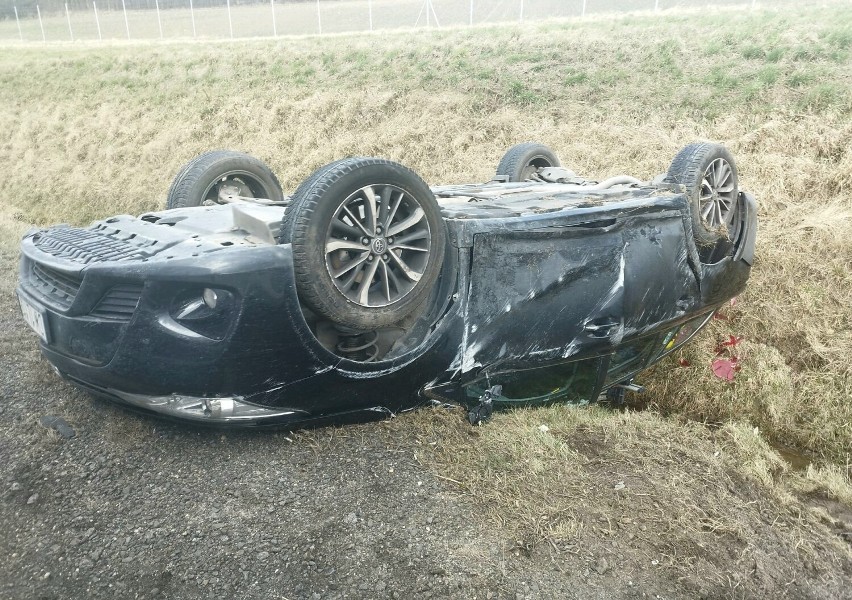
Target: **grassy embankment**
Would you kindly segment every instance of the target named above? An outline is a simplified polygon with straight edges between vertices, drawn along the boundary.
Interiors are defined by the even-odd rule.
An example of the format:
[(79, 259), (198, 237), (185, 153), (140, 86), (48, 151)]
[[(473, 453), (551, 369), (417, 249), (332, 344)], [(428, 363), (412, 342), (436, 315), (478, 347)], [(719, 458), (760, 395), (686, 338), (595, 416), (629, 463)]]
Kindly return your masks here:
[[(0, 184), (0, 222), (10, 248), (27, 224), (81, 223), (110, 214), (159, 209), (173, 173), (191, 156), (216, 146), (247, 150), (269, 163), (290, 191), (317, 166), (346, 155), (378, 155), (404, 162), (434, 184), (488, 179), (506, 147), (531, 138), (555, 147), (565, 164), (582, 174), (607, 176), (624, 172), (647, 178), (665, 170), (679, 148), (696, 138), (726, 142), (739, 162), (741, 186), (758, 196), (761, 220), (756, 262), (748, 292), (683, 353), (691, 367), (670, 359), (643, 377), (654, 412), (630, 417), (590, 409), (583, 417), (558, 408), (499, 416), (473, 440), (437, 418), (432, 433), (443, 438), (429, 458), (448, 478), (464, 478), (469, 490), (505, 504), (567, 476), (563, 441), (579, 430), (618, 442), (622, 451), (650, 455), (665, 441), (657, 432), (677, 429), (666, 415), (725, 425), (715, 432), (684, 425), (681, 434), (732, 446), (730, 466), (769, 486), (830, 487), (828, 494), (848, 504), (852, 431), (852, 149), (852, 8), (839, 3), (820, 8), (635, 17), (445, 31), (204, 45), (190, 44), (4, 49), (0, 57), (0, 161), (6, 165)], [(715, 378), (709, 368), (717, 342), (731, 334), (746, 338), (737, 349), (743, 366), (733, 384)], [(763, 441), (772, 440), (823, 460), (803, 477), (789, 473)], [(557, 504), (543, 509), (552, 519), (566, 509)], [(541, 422), (561, 435), (540, 435)]]

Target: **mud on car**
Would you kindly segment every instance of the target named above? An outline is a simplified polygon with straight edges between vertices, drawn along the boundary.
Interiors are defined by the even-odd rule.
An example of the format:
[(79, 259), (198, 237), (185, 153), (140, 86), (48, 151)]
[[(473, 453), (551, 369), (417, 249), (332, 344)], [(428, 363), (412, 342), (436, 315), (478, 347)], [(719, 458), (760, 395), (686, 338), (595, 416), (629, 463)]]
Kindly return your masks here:
[(754, 258), (756, 206), (753, 196), (739, 190), (735, 161), (723, 145), (691, 143), (676, 155), (667, 172), (649, 181), (623, 175), (600, 181), (581, 177), (562, 165), (552, 150), (535, 142), (509, 148), (490, 182), (430, 187), (408, 167), (380, 158), (346, 158), (318, 169), (287, 196), (268, 166), (248, 155), (223, 149), (202, 154), (183, 166), (168, 191), (167, 210), (137, 216), (116, 215), (82, 228), (64, 225), (30, 231), (23, 239), (18, 294), (23, 316), (38, 336), (42, 353), (62, 377), (97, 395), (164, 416), (212, 424), (285, 425), (356, 419), (397, 412), (430, 400), (465, 404), (476, 421), (492, 406), (516, 406), (558, 402), (587, 403), (605, 397), (617, 403), (637, 373), (685, 343), (721, 305), (744, 289)]

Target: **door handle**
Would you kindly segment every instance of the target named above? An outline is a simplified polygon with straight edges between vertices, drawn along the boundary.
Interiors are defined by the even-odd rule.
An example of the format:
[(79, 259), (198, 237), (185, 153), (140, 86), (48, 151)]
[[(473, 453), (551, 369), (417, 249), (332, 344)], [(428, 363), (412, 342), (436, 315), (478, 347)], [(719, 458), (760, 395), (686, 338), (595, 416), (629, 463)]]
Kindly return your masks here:
[(584, 330), (590, 333), (594, 337), (606, 337), (612, 330), (617, 328), (621, 325), (621, 321), (604, 320), (587, 323), (584, 326)]

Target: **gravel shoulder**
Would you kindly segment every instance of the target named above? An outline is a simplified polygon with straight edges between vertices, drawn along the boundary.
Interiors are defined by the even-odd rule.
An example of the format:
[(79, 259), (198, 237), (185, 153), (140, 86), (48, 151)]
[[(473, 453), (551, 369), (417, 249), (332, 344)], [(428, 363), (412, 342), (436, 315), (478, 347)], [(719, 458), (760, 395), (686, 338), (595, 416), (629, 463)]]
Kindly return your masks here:
[[(590, 525), (572, 546), (513, 539), (510, 528), (495, 527), (494, 508), (437, 470), (423, 424), (429, 415), (403, 415), (390, 422), (292, 432), (257, 432), (206, 430), (163, 422), (93, 399), (58, 379), (38, 352), (35, 338), (21, 320), (13, 292), (16, 254), (4, 249), (1, 266), (6, 274), (0, 299), (0, 519), (4, 524), (0, 540), (0, 599), (107, 598), (533, 598), (852, 597), (849, 586), (852, 563), (834, 556), (822, 566), (813, 564), (815, 556), (785, 564), (796, 549), (775, 547), (786, 540), (771, 535), (772, 511), (754, 517), (764, 536), (757, 540), (759, 561), (743, 565), (743, 544), (717, 547), (711, 556), (725, 558), (717, 567), (704, 561), (691, 579), (678, 571), (655, 568), (650, 545), (632, 541), (645, 533), (629, 504), (619, 499), (612, 505), (588, 495)], [(38, 421), (46, 415), (62, 417), (74, 428), (75, 436), (67, 439)], [(754, 577), (740, 589), (724, 585), (727, 567)], [(766, 497), (745, 487), (736, 497), (747, 505), (752, 495), (766, 507)], [(592, 434), (576, 442), (592, 457), (599, 441)], [(591, 470), (588, 481), (571, 482), (580, 490), (598, 485)], [(827, 528), (813, 533), (816, 540), (828, 539)]]

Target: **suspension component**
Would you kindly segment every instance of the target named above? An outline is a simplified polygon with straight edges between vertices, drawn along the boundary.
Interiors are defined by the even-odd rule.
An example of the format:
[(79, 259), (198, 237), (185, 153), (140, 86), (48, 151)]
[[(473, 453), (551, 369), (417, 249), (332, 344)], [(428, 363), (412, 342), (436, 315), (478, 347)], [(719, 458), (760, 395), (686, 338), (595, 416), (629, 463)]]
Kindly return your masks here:
[(376, 342), (378, 338), (378, 332), (374, 330), (365, 332), (340, 326), (335, 327), (340, 340), (336, 346), (337, 352), (340, 355), (350, 359), (361, 362), (372, 362), (376, 360), (380, 351)]

